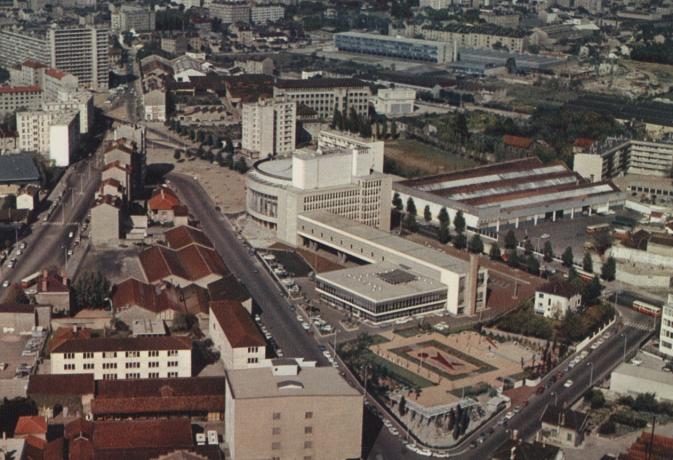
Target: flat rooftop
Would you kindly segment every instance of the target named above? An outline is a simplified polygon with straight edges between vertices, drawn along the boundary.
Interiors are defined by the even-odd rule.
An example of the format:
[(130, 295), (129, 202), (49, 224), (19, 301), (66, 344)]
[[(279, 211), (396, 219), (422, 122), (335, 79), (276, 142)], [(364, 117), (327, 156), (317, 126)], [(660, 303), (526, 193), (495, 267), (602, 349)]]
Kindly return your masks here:
[(618, 188), (610, 182), (602, 182), (590, 183), (580, 177), (561, 162), (544, 164), (537, 158), (532, 157), (463, 170), (455, 172), (399, 182), (401, 185), (444, 198), (475, 208), (499, 206), (501, 210), (515, 209), (539, 204), (576, 199), (608, 193), (619, 192)]
[(614, 373), (620, 374), (652, 381), (667, 385), (673, 385), (673, 372), (664, 372), (662, 368), (666, 362), (644, 353), (638, 353), (634, 359), (642, 362), (636, 366), (630, 362), (621, 364), (615, 369)]
[(437, 280), (423, 276), (405, 267), (388, 263), (380, 263), (338, 270), (319, 274), (316, 278), (335, 285), (358, 296), (378, 303), (417, 295), (438, 292), (446, 292), (446, 286)]
[(262, 161), (255, 164), (255, 168), (262, 174), (281, 179), (292, 180), (292, 158), (281, 158), (268, 161)]
[(271, 367), (260, 367), (247, 369), (229, 370), (226, 375), (230, 387), (235, 399), (245, 399), (268, 398), (295, 396), (346, 396), (361, 397), (360, 393), (348, 384), (344, 379), (340, 377), (337, 369), (330, 367), (301, 367), (296, 375), (274, 375)]
[(305, 219), (347, 234), (353, 237), (368, 241), (372, 245), (379, 246), (418, 260), (425, 265), (431, 265), (449, 270), (458, 273), (466, 273), (469, 269), (469, 263), (461, 259), (383, 231), (325, 211), (312, 211), (300, 215), (299, 219)]

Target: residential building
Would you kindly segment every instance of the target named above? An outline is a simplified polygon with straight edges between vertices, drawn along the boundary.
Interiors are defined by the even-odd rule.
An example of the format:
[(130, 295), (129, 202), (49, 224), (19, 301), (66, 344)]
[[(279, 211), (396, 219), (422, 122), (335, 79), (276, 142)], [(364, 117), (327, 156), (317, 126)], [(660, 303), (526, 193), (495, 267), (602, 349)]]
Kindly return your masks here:
[(143, 94), (144, 119), (147, 121), (153, 121), (162, 122), (166, 121), (166, 93), (160, 89), (155, 89)]
[(176, 217), (176, 213), (181, 214), (182, 209), (185, 208), (175, 193), (169, 188), (164, 186), (160, 186), (153, 191), (151, 196), (147, 203), (148, 215), (151, 222), (163, 224), (175, 223)]
[(32, 185), (28, 185), (20, 189), (20, 190), (16, 196), (16, 210), (24, 209), (32, 211), (38, 208), (40, 201), (40, 188), (36, 186)]
[(283, 100), (266, 99), (253, 103), (243, 104), (241, 116), (242, 122), (242, 149), (259, 153), (262, 157), (288, 154), (295, 150), (296, 142), (296, 102), (287, 102)]
[(31, 151), (40, 153), (46, 156), (58, 166), (68, 166), (72, 157), (76, 150), (80, 132), (79, 112), (75, 111), (67, 111), (63, 112), (57, 111), (34, 110), (16, 112), (17, 129), (19, 136), (19, 149), (25, 151)]
[(432, 41), (368, 33), (352, 32), (341, 32), (334, 34), (334, 44), (338, 51), (381, 56), (388, 58), (443, 64), (453, 62), (458, 58), (454, 44), (450, 42)]
[(3, 28), (0, 32), (0, 66), (6, 69), (12, 68), (24, 62), (29, 61), (38, 65), (51, 65), (50, 46), (44, 34), (33, 30), (23, 30), (15, 28)]
[(429, 25), (407, 23), (404, 29), (397, 29), (391, 28), (389, 35), (402, 35), (408, 37), (420, 37), (426, 40), (450, 43), (457, 48), (476, 48), (480, 49), (505, 48), (511, 52), (522, 53), (527, 49), (528, 39), (526, 32), (512, 29), (499, 27), (491, 24), (476, 26), (460, 24), (446, 24), (440, 28)]
[(554, 281), (547, 283), (539, 288), (535, 294), (534, 312), (547, 318), (556, 319), (563, 319), (570, 312), (576, 312), (581, 305), (582, 301), (580, 289), (574, 284), (568, 281), (563, 280), (561, 281)]
[(50, 28), (47, 33), (51, 56), (50, 61), (50, 66), (65, 72), (71, 73), (78, 78), (80, 84), (89, 88), (103, 90), (108, 88), (110, 67), (108, 51), (108, 30), (91, 26), (74, 26), (68, 27)]
[(14, 436), (20, 438), (25, 438), (29, 436), (35, 436), (46, 441), (47, 431), (47, 419), (43, 416), (19, 416), (14, 431)]
[(382, 88), (377, 91), (377, 95), (372, 97), (372, 103), (377, 113), (392, 117), (399, 116), (404, 116), (413, 113), (416, 96), (416, 91), (412, 89), (400, 88)]
[(245, 460), (264, 458), (300, 459), (317, 458), (328, 460), (334, 459), (359, 458), (362, 454), (363, 396), (338, 375), (338, 370), (330, 367), (316, 367), (304, 362), (290, 359), (276, 359), (264, 367), (226, 371), (225, 427), (225, 440), (234, 459)]
[(35, 299), (38, 304), (51, 305), (53, 313), (61, 313), (70, 314), (71, 300), (69, 280), (65, 273), (60, 274), (52, 271), (44, 270), (37, 282), (37, 292), (35, 295)]
[(161, 37), (161, 49), (165, 51), (179, 56), (184, 54), (188, 51), (188, 47), (189, 41), (187, 37), (183, 35), (179, 35), (175, 36), (171, 36)]
[(543, 413), (541, 421), (541, 428), (536, 434), (536, 441), (543, 443), (551, 444), (563, 448), (576, 448), (580, 446), (584, 439), (584, 433), (587, 427), (587, 423), (589, 419), (587, 414), (568, 409), (564, 409), (558, 406), (549, 405)]
[(175, 336), (155, 336), (151, 337), (118, 338), (114, 337), (81, 339), (77, 338), (62, 342), (50, 350), (51, 374), (93, 373), (95, 380), (191, 377), (192, 347), (191, 338)]
[(91, 208), (91, 216), (90, 239), (93, 245), (102, 245), (114, 243), (121, 237), (121, 204), (119, 199), (111, 196), (104, 196)]
[(663, 307), (662, 311), (661, 328), (659, 342), (659, 351), (664, 354), (672, 358), (673, 358), (673, 294), (669, 294), (667, 303)]
[(220, 356), (226, 370), (243, 369), (259, 366), (266, 357), (266, 341), (247, 311), (240, 302), (231, 300), (210, 301), (209, 310), (209, 334), (215, 346), (220, 352)]
[(256, 74), (273, 75), (275, 68), (274, 60), (269, 57), (262, 56), (260, 57), (249, 57), (235, 60), (234, 65), (241, 68), (246, 74)]
[(38, 86), (0, 86), (0, 115), (9, 114), (15, 112), (19, 109), (30, 110), (35, 110), (39, 109), (42, 101), (42, 89)]
[(419, 0), (419, 8), (430, 8), (436, 10), (446, 9), (447, 8), (454, 3), (453, 0)]
[(214, 422), (223, 420), (225, 397), (224, 390), (227, 380), (223, 377), (187, 377), (185, 378), (167, 378), (145, 379), (141, 381), (121, 380), (104, 380), (98, 382), (95, 397), (91, 403), (91, 413), (95, 420), (116, 419), (141, 419), (185, 417), (198, 422)]
[(424, 209), (427, 204), (435, 220), (442, 208), (446, 208), (452, 222), (458, 210), (462, 211), (468, 229), (489, 229), (494, 232), (501, 232), (501, 226), (518, 228), (521, 222), (529, 221), (536, 225), (541, 222), (574, 217), (583, 213), (606, 212), (614, 207), (624, 206), (625, 195), (610, 181), (590, 183), (579, 178), (563, 162), (542, 163), (536, 156), (498, 163), (445, 174), (395, 182), (392, 188), (405, 203), (410, 196), (418, 209)]
[(274, 22), (284, 18), (285, 12), (285, 8), (281, 5), (273, 4), (275, 5), (255, 5), (250, 8), (250, 21), (254, 24), (262, 24), (270, 22)]
[(79, 116), (79, 134), (82, 135), (88, 134), (93, 125), (94, 119), (94, 115), (93, 94), (88, 91), (76, 91), (54, 100), (47, 100), (43, 102), (41, 108), (45, 111), (54, 113), (71, 112), (77, 112)]
[(13, 304), (8, 303), (4, 304), (0, 304), (0, 329), (10, 331), (16, 334), (22, 334), (29, 333), (37, 327), (42, 327), (48, 330), (50, 328), (51, 314), (51, 307), (47, 305), (21, 304)]
[(147, 9), (143, 7), (135, 5), (120, 5), (122, 6), (111, 13), (111, 29), (115, 32), (125, 32), (133, 30), (136, 32), (143, 32), (154, 31), (156, 27), (156, 13), (151, 9)]
[(573, 160), (573, 170), (583, 177), (595, 182), (611, 179), (626, 174), (641, 175), (663, 177), (669, 177), (673, 164), (673, 136), (657, 142), (649, 141), (642, 141), (624, 138), (609, 138), (601, 143), (593, 143), (587, 153), (575, 153)]
[(60, 375), (46, 374), (31, 374), (29, 378), (26, 393), (36, 404), (39, 415), (45, 416), (50, 419), (58, 415), (54, 410), (54, 402), (58, 401), (64, 413), (72, 414), (83, 413), (88, 409), (95, 392), (95, 381), (92, 374), (64, 374)]
[(480, 10), (479, 17), (487, 23), (492, 24), (499, 27), (515, 29), (519, 27), (521, 20), (520, 13), (516, 12), (512, 12), (491, 10)]
[(250, 23), (250, 16), (251, 8), (246, 2), (236, 2), (212, 1), (208, 7), (209, 10), (212, 16), (220, 19), (224, 24), (245, 23)]
[(292, 80), (277, 80), (273, 88), (273, 98), (285, 96), (288, 101), (305, 105), (315, 111), (320, 119), (331, 120), (336, 109), (347, 115), (352, 107), (360, 116), (368, 113), (369, 100), (371, 96), (371, 88), (365, 83), (355, 79), (335, 79), (328, 78), (324, 79)]
[[(366, 225), (387, 230), (390, 225), (390, 214), (387, 209), (391, 194), (392, 177), (381, 172), (383, 168), (383, 150), (379, 143), (369, 143), (365, 140), (346, 142), (348, 136), (331, 133), (325, 136), (324, 145), (316, 150), (302, 149), (295, 151), (291, 158), (258, 161), (246, 177), (246, 210), (253, 219), (274, 230), (278, 239), (295, 246), (301, 243), (297, 233), (297, 217), (307, 211), (326, 210), (343, 216)], [(335, 139), (344, 142), (345, 146), (334, 146)]]

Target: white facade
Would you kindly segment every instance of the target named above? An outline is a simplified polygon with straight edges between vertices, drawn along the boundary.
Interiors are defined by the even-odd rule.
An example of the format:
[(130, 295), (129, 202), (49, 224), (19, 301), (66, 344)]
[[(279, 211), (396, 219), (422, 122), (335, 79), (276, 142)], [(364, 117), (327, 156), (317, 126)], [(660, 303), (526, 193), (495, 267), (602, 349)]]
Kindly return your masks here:
[(67, 113), (53, 120), (49, 128), (49, 158), (57, 166), (68, 166), (73, 155), (77, 148), (80, 130), (79, 115), (73, 112)]
[(659, 351), (673, 358), (673, 294), (668, 294), (668, 301), (664, 306), (662, 310), (662, 316), (659, 346)]
[(542, 315), (547, 318), (556, 319), (561, 319), (565, 317), (569, 311), (577, 311), (581, 304), (581, 294), (576, 294), (570, 297), (562, 295), (547, 293), (548, 292), (536, 291), (534, 309), (536, 314)]
[(295, 150), (296, 142), (296, 103), (292, 102), (276, 101), (269, 99), (255, 103), (242, 104), (242, 147), (246, 150), (257, 152), (264, 156), (281, 154), (288, 154)]
[(102, 90), (109, 88), (109, 75), (110, 71), (108, 33), (108, 29), (101, 29), (91, 26), (73, 26), (71, 27), (53, 28), (48, 30), (48, 37), (51, 67), (73, 74), (78, 78), (80, 85), (90, 88)]
[(416, 97), (416, 91), (412, 89), (396, 88), (386, 88), (384, 89), (379, 89), (376, 96), (372, 97), (372, 102), (377, 113), (389, 116), (401, 116), (409, 114), (414, 111), (414, 104)]
[[(136, 379), (157, 378), (191, 377), (192, 364), (191, 360), (192, 350), (183, 346), (183, 348), (169, 349), (136, 349), (125, 351), (83, 351), (63, 352), (55, 351), (51, 353), (51, 374), (64, 374), (87, 373), (93, 374), (96, 380)], [(135, 338), (133, 339), (118, 339), (126, 341), (141, 340), (147, 338)], [(83, 342), (101, 340), (99, 339), (88, 339)]]
[(453, 4), (452, 0), (419, 0), (419, 8), (429, 8), (437, 10), (444, 9)]
[(23, 109), (34, 110), (39, 109), (42, 98), (42, 90), (37, 86), (22, 86), (18, 87), (0, 87), (0, 115), (6, 114), (14, 112), (18, 109)]
[(258, 5), (252, 7), (250, 12), (251, 22), (255, 24), (262, 23), (270, 22), (274, 22), (284, 17), (285, 10), (283, 6), (279, 5)]
[[(209, 310), (209, 333), (214, 345), (220, 352), (220, 357), (226, 370), (239, 369), (244, 369), (252, 367), (256, 367), (263, 363), (266, 357), (266, 346), (261, 344), (265, 341), (262, 336), (259, 341), (254, 341), (238, 346), (233, 346), (223, 328), (213, 311), (212, 306)], [(241, 305), (240, 307), (244, 314), (248, 314)], [(236, 321), (232, 317), (231, 321)]]
[(161, 122), (166, 121), (166, 95), (164, 91), (157, 89), (143, 94), (143, 103), (145, 116), (145, 120), (150, 121), (159, 121)]
[(370, 87), (361, 81), (350, 79), (316, 79), (314, 80), (292, 80), (279, 82), (274, 86), (273, 93), (274, 97), (285, 96), (288, 100), (303, 104), (314, 110), (321, 119), (330, 120), (333, 116), (335, 108), (348, 115), (352, 107), (360, 115), (367, 115), (371, 92)]
[(247, 23), (250, 21), (250, 14), (251, 8), (247, 3), (225, 2), (212, 2), (208, 7), (212, 16), (220, 19), (225, 24), (233, 24), (238, 22)]

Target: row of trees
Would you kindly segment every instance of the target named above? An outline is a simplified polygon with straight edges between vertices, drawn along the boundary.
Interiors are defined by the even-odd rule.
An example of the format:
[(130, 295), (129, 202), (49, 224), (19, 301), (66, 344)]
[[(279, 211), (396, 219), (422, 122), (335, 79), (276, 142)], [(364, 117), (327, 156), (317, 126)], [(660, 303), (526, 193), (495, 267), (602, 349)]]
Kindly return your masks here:
[(393, 138), (397, 137), (398, 131), (397, 123), (394, 119), (390, 123), (390, 129), (386, 119), (378, 121), (376, 116), (359, 115), (352, 106), (347, 113), (340, 111), (335, 107), (331, 123), (330, 128), (359, 134), (362, 138), (369, 138), (374, 135), (376, 139), (385, 139), (389, 137)]

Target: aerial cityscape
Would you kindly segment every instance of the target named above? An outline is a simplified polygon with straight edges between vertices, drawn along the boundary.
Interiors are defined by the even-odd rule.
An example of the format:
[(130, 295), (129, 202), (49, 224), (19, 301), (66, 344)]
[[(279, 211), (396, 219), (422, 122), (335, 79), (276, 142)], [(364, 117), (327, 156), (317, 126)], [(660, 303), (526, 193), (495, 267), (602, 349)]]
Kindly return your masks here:
[(429, 458), (477, 460), (673, 460), (673, 0), (0, 0), (0, 460), (413, 460)]

